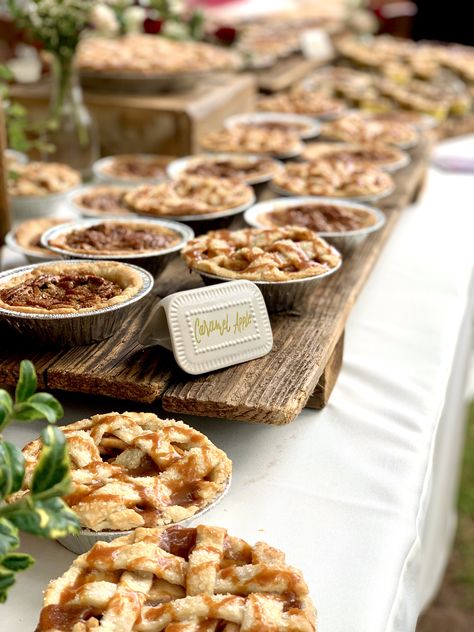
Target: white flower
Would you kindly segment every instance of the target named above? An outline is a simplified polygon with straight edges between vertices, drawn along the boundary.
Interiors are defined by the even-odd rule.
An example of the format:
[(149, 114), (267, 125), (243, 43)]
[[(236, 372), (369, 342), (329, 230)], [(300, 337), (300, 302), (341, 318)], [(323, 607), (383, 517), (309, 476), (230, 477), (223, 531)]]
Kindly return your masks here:
[(189, 34), (188, 30), (186, 25), (180, 22), (176, 22), (171, 20), (165, 22), (161, 31), (161, 34), (174, 39), (187, 39)]
[(104, 34), (114, 34), (118, 33), (120, 27), (114, 11), (108, 6), (104, 4), (96, 4), (93, 8), (90, 15), (90, 21), (94, 28)]
[(184, 0), (168, 0), (168, 5), (170, 10), (175, 14), (180, 14), (184, 12), (185, 8), (185, 4)]
[(136, 6), (133, 6), (126, 8), (123, 14), (123, 20), (125, 28), (128, 33), (137, 33), (142, 31), (143, 24), (146, 17), (146, 10), (142, 7)]

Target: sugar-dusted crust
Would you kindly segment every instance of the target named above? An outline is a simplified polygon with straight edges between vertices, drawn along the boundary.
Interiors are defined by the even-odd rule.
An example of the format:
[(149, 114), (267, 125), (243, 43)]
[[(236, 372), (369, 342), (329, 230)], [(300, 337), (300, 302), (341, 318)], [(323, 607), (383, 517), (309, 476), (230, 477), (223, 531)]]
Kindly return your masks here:
[[(123, 531), (143, 526), (154, 527), (181, 521), (192, 516), (213, 502), (225, 489), (232, 472), (232, 463), (225, 453), (217, 447), (203, 434), (180, 421), (161, 419), (152, 413), (112, 412), (91, 417), (63, 427), (71, 463), (72, 488), (65, 500), (79, 517), (82, 526), (95, 531), (117, 530)], [(10, 498), (10, 503), (28, 493), (34, 469), (38, 461), (42, 446), (39, 438), (23, 448), (26, 464), (26, 475), (22, 491)]]
[(88, 552), (78, 557), (61, 577), (50, 582), (45, 594), (37, 632), (55, 632), (66, 629), (75, 632), (100, 629), (125, 632), (191, 632), (220, 630), (230, 632), (316, 632), (316, 614), (302, 573), (287, 564), (284, 553), (263, 542), (252, 545), (227, 533), (225, 528), (199, 525), (195, 528), (184, 529), (177, 526), (151, 529), (138, 528), (132, 533), (109, 542), (99, 542)]
[(36, 196), (45, 196), (64, 192), (69, 190), (80, 184), (81, 180), (80, 173), (67, 165), (60, 163), (31, 162), (26, 164), (16, 164), (11, 175), (8, 179), (8, 195), (21, 197)]
[(390, 168), (400, 163), (404, 158), (404, 153), (396, 147), (390, 145), (378, 143), (371, 144), (353, 143), (330, 143), (316, 142), (306, 144), (302, 157), (305, 160), (311, 161), (323, 158), (332, 158), (369, 166), (375, 166), (381, 168)]
[(258, 281), (281, 282), (318, 276), (340, 265), (341, 258), (338, 252), (312, 231), (301, 227), (290, 226), (267, 229), (244, 229), (236, 231), (223, 230), (213, 231), (191, 240), (182, 251), (182, 255), (187, 265), (192, 269), (230, 279), (244, 279)]
[(45, 254), (54, 257), (53, 253), (40, 245), (39, 243), (39, 239), (44, 232), (50, 228), (64, 223), (68, 223), (71, 220), (67, 218), (37, 218), (33, 219), (27, 220), (18, 225), (14, 233), (15, 240), (19, 246), (29, 251), (44, 255)]
[(307, 195), (352, 198), (381, 195), (393, 189), (393, 180), (388, 174), (375, 167), (346, 162), (341, 160), (326, 158), (314, 162), (296, 163), (287, 163), (282, 171), (274, 177), (274, 184), (294, 195)]
[[(49, 240), (48, 244), (69, 253), (96, 255), (107, 255), (111, 256), (149, 254), (157, 253), (176, 245), (183, 240), (182, 235), (170, 228), (154, 223), (150, 220), (105, 220), (99, 224), (87, 227), (76, 224)], [(163, 244), (159, 245), (152, 240), (153, 236), (163, 239)], [(114, 237), (113, 230), (121, 231), (118, 237)], [(70, 243), (72, 235), (75, 244)], [(89, 240), (86, 235), (92, 235)], [(128, 234), (124, 235), (122, 229)], [(81, 235), (83, 239), (81, 245)]]
[(62, 262), (39, 265), (24, 273), (11, 277), (3, 283), (0, 278), (0, 291), (17, 286), (25, 282), (35, 279), (43, 274), (54, 275), (88, 274), (101, 277), (115, 283), (121, 287), (123, 291), (118, 295), (94, 307), (89, 307), (82, 309), (67, 308), (47, 309), (28, 306), (12, 306), (0, 299), (0, 307), (13, 313), (48, 314), (61, 314), (89, 312), (122, 303), (136, 295), (141, 289), (143, 285), (142, 278), (138, 271), (122, 263), (109, 261), (96, 261), (67, 264)]
[(252, 202), (254, 195), (252, 189), (239, 178), (219, 178), (207, 176), (184, 175), (176, 180), (155, 185), (143, 185), (131, 191), (126, 195), (125, 200), (129, 207), (135, 212), (159, 216), (171, 216), (200, 215), (229, 210)]

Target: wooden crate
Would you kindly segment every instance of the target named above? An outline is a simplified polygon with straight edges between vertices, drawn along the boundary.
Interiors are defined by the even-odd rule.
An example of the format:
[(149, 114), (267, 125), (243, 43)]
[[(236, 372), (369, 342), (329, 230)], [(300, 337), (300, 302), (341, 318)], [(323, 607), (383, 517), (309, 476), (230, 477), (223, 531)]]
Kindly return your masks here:
[[(177, 156), (186, 155), (196, 151), (199, 136), (220, 127), (224, 119), (231, 115), (255, 109), (255, 79), (249, 74), (212, 74), (203, 78), (194, 87), (175, 93), (165, 93), (154, 95), (121, 95), (84, 92), (85, 101), (99, 130), (102, 155), (141, 152), (158, 153)], [(32, 86), (15, 86), (12, 90), (12, 96), (26, 107), (33, 118), (39, 120), (46, 117), (50, 88), (46, 81)]]
[(337, 377), (342, 361), (344, 327), (349, 314), (401, 212), (416, 198), (423, 183), (430, 144), (427, 140), (414, 151), (411, 165), (396, 174), (397, 191), (380, 204), (388, 217), (384, 228), (368, 237), (364, 243), (347, 257), (338, 273), (323, 280), (303, 314), (290, 313), (271, 315), (274, 344), (271, 353), (262, 358), (197, 377), (189, 376), (179, 370), (171, 353), (159, 347), (142, 349), (136, 339), (152, 304), (159, 296), (201, 285), (200, 277), (187, 271), (179, 258), (170, 265), (146, 303), (141, 303), (125, 329), (106, 341), (93, 345), (58, 351), (43, 351), (33, 348), (31, 342), (21, 343), (7, 340), (0, 349), (0, 383), (14, 384), (20, 360), (28, 356), (35, 363), (41, 384), (48, 388), (102, 395), (147, 403), (160, 400), (165, 410), (175, 413), (185, 413), (280, 425), (291, 422), (305, 406), (320, 408), (326, 404)]

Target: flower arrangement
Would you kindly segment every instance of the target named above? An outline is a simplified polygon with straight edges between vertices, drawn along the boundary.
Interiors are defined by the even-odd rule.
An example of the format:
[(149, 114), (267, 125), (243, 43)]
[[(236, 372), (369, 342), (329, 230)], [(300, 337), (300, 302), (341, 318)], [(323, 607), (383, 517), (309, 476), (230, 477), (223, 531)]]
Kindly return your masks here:
[(5, 503), (5, 498), (21, 489), (25, 474), (25, 466), (23, 454), (17, 447), (0, 437), (0, 603), (5, 602), (9, 588), (15, 583), (16, 573), (27, 569), (35, 562), (30, 555), (18, 552), (20, 530), (37, 536), (53, 539), (77, 532), (79, 528), (78, 518), (61, 498), (70, 491), (70, 467), (64, 434), (52, 425), (64, 414), (60, 404), (50, 393), (36, 393), (37, 383), (35, 369), (31, 362), (24, 360), (20, 366), (20, 373), (14, 400), (7, 391), (0, 389), (0, 434), (12, 421), (27, 422), (46, 418), (48, 424), (41, 434), (43, 446), (39, 461), (33, 473), (30, 485), (30, 492), (15, 502)]

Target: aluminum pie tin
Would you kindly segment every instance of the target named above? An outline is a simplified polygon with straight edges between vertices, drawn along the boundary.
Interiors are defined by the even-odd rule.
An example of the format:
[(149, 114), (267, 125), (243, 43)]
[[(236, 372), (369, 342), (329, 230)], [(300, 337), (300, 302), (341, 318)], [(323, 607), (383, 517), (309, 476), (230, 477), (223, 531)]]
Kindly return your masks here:
[(66, 197), (66, 203), (68, 207), (76, 216), (78, 214), (82, 217), (93, 219), (121, 218), (132, 218), (135, 214), (124, 206), (123, 213), (118, 211), (102, 211), (86, 207), (79, 204), (75, 201), (77, 197), (101, 188), (122, 189), (128, 192), (134, 188), (131, 184), (126, 184), (118, 182), (93, 182), (95, 183), (83, 185), (69, 192)]
[[(165, 171), (167, 164), (171, 159), (167, 156), (158, 154), (149, 154), (134, 153), (130, 154), (120, 154), (116, 156), (108, 156), (95, 161), (92, 166), (93, 175), (97, 183), (121, 185), (138, 186), (142, 184), (156, 184), (162, 182), (166, 179)], [(158, 159), (163, 159), (163, 175), (149, 178), (144, 177), (132, 178), (122, 178), (118, 176), (110, 175), (104, 172), (104, 168), (112, 164), (116, 158), (119, 158), (124, 155), (131, 156), (135, 156), (140, 160), (155, 161)]]
[[(305, 278), (286, 281), (275, 282), (261, 281), (251, 281), (260, 289), (269, 312), (282, 312), (286, 311), (304, 309), (308, 300), (317, 289), (321, 281), (336, 272), (342, 264), (342, 256), (337, 266), (319, 275)], [(193, 268), (194, 271), (199, 273), (206, 285), (231, 281), (236, 279), (231, 279), (215, 275)], [(338, 254), (340, 253), (332, 246), (333, 253)]]
[(299, 196), (295, 193), (277, 185), (272, 181), (269, 185), (273, 192), (277, 193), (279, 195), (293, 198), (298, 197), (312, 197), (313, 200), (315, 197), (322, 198), (329, 201), (332, 200), (362, 202), (375, 202), (383, 199), (389, 196), (394, 192), (396, 187), (395, 184), (383, 191), (377, 194), (358, 196), (347, 197), (337, 196)]
[[(103, 531), (95, 532), (89, 529), (83, 528), (78, 534), (70, 535), (57, 539), (57, 542), (67, 549), (77, 554), (87, 553), (98, 541), (111, 542), (117, 538), (131, 534), (133, 530), (119, 531)], [(213, 501), (191, 516), (180, 521), (169, 523), (162, 526), (165, 528), (177, 525), (184, 527), (190, 526), (205, 514), (213, 509), (226, 495), (230, 488), (232, 480), (232, 474), (228, 480), (223, 490)]]
[[(215, 153), (209, 152), (180, 158), (170, 163), (167, 168), (167, 173), (170, 178), (174, 180), (186, 173), (186, 169), (194, 164), (199, 164), (206, 161), (213, 162), (221, 160), (231, 160), (237, 158), (242, 158), (247, 159), (251, 162), (255, 163), (266, 158), (274, 163), (275, 171), (283, 166), (277, 159), (270, 157), (266, 157), (258, 154), (246, 153)], [(250, 178), (243, 177), (246, 184), (253, 185), (261, 184), (272, 180), (274, 176), (274, 172), (266, 173)]]
[(267, 223), (259, 221), (259, 217), (270, 212), (302, 205), (342, 206), (367, 211), (377, 220), (373, 225), (349, 231), (315, 231), (318, 235), (326, 240), (340, 252), (346, 254), (358, 246), (371, 234), (379, 230), (385, 225), (386, 219), (382, 211), (374, 207), (342, 199), (305, 196), (292, 198), (278, 198), (259, 203), (246, 211), (244, 215), (244, 219), (248, 225), (257, 228), (268, 228), (273, 226), (272, 222)]
[[(311, 144), (307, 147), (299, 159), (305, 162), (314, 162), (324, 158), (331, 153), (329, 149), (334, 149), (337, 151), (355, 151), (364, 147), (364, 145), (360, 143), (332, 142), (323, 143), (317, 142), (312, 145), (321, 146), (328, 149), (327, 153), (323, 150), (321, 154), (313, 157), (305, 155), (306, 150), (310, 148)], [(401, 149), (389, 145), (388, 147), (392, 148), (392, 147), (401, 153), (400, 159), (391, 163), (385, 164), (381, 164), (373, 163), (377, 168), (386, 172), (391, 173), (395, 172), (409, 165), (411, 161), (411, 158), (409, 154)]]
[(49, 252), (41, 253), (37, 251), (26, 248), (18, 243), (15, 237), (15, 230), (10, 230), (5, 237), (5, 245), (12, 250), (21, 254), (25, 257), (30, 264), (41, 263), (45, 263), (53, 260), (57, 261), (60, 257), (51, 251)]
[(66, 191), (42, 196), (10, 196), (10, 206), (12, 214), (15, 219), (30, 219), (36, 217), (48, 217), (53, 215), (62, 209), (66, 203), (67, 195), (78, 187), (75, 187)]
[(296, 125), (300, 124), (306, 126), (300, 131), (295, 131), (295, 134), (304, 140), (313, 138), (320, 135), (321, 127), (318, 121), (314, 117), (290, 113), (272, 112), (257, 112), (253, 113), (245, 113), (234, 115), (224, 120), (224, 127), (229, 129), (241, 124), (262, 124), (274, 122), (277, 123), (284, 123), (289, 125), (294, 124)]
[[(156, 277), (163, 271), (173, 256), (183, 248), (188, 241), (194, 237), (193, 229), (184, 224), (172, 221), (152, 218), (128, 217), (117, 216), (105, 219), (81, 220), (53, 227), (44, 232), (41, 238), (41, 245), (65, 259), (78, 259), (90, 261), (99, 261), (110, 260), (125, 263), (133, 263), (147, 270)], [(139, 225), (144, 228), (148, 226), (161, 226), (169, 229), (179, 234), (181, 238), (178, 243), (170, 247), (144, 253), (130, 254), (114, 254), (110, 252), (106, 254), (78, 253), (63, 247), (50, 245), (50, 241), (59, 236), (77, 230), (84, 229), (99, 225), (115, 222)]]
[[(32, 339), (39, 345), (47, 347), (67, 347), (91, 344), (105, 339), (111, 336), (121, 328), (136, 303), (143, 299), (152, 289), (154, 280), (151, 274), (145, 270), (137, 266), (129, 264), (122, 264), (134, 269), (142, 278), (142, 287), (135, 295), (120, 303), (99, 309), (69, 314), (28, 313), (18, 312), (0, 307), (0, 320), (7, 323), (21, 335)], [(58, 266), (57, 261), (46, 263), (36, 264), (13, 269), (0, 274), (0, 290), (3, 282), (32, 271), (39, 267), (47, 269), (50, 265)], [(72, 266), (84, 263), (84, 260), (75, 259), (61, 262), (62, 266)]]

